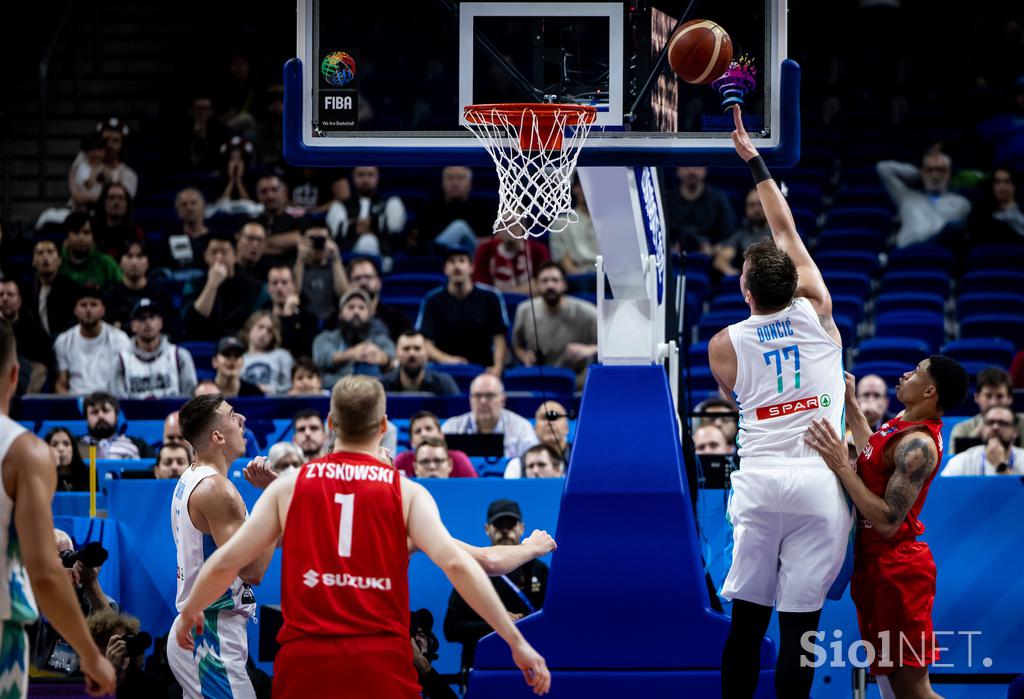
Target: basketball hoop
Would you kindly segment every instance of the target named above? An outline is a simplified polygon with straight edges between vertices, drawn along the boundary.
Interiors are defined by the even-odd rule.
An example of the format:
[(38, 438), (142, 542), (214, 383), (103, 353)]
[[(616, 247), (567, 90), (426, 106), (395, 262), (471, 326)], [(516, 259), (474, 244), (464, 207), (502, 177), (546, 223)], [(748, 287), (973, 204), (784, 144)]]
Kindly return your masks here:
[(481, 142), (495, 162), (499, 180), (499, 196), (498, 215), (493, 227), (493, 233), (506, 232), (517, 238), (537, 237), (547, 232), (559, 232), (579, 219), (571, 205), (571, 177), (582, 146), (596, 118), (596, 107), (586, 105), (538, 103), (470, 105), (464, 108), (466, 126)]

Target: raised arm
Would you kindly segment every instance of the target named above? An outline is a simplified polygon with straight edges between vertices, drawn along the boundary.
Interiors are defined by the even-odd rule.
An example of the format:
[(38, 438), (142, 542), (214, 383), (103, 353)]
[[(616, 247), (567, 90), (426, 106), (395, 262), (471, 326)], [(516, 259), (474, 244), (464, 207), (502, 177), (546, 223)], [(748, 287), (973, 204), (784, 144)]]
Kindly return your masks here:
[(787, 253), (794, 263), (798, 273), (798, 284), (796, 295), (807, 298), (814, 307), (819, 316), (831, 316), (831, 299), (819, 270), (811, 257), (798, 233), (788, 204), (768, 171), (745, 129), (740, 109), (737, 105), (733, 110), (735, 129), (732, 134), (734, 145), (741, 158), (750, 165), (755, 179), (758, 194), (777, 247)]
[(847, 371), (845, 377), (845, 385), (846, 427), (851, 431), (858, 454), (862, 452), (872, 434), (872, 428), (860, 408), (856, 395), (855, 377)]
[(556, 550), (557, 546), (555, 540), (544, 530), (534, 530), (529, 537), (520, 544), (515, 546), (499, 546), (477, 547), (455, 539), (455, 542), (477, 562), (488, 576), (494, 577), (507, 574), (534, 559)]
[(440, 567), (462, 597), (509, 645), (516, 665), (522, 670), (526, 682), (538, 694), (546, 693), (550, 685), (550, 674), (543, 658), (532, 648), (512, 622), (494, 588), (481, 568), (466, 551), (457, 544), (442, 523), (434, 500), (423, 487), (404, 478), (402, 484), (403, 498), (408, 500), (407, 530), (413, 546), (423, 552)]

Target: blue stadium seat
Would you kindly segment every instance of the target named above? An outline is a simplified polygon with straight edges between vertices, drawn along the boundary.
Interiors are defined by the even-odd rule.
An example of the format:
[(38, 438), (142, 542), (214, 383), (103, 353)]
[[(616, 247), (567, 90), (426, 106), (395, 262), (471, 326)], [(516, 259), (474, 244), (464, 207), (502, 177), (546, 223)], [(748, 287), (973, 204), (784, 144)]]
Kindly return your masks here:
[(709, 366), (708, 349), (708, 343), (705, 341), (690, 343), (687, 349), (689, 363), (691, 368), (702, 367)]
[(850, 296), (866, 300), (871, 287), (871, 280), (868, 275), (850, 272), (830, 272), (822, 275), (831, 294), (835, 295)]
[(863, 299), (857, 296), (842, 294), (832, 294), (832, 310), (833, 316), (841, 315), (847, 317), (855, 323), (859, 323), (863, 318), (865, 311)]
[(211, 368), (212, 359), (216, 352), (216, 343), (207, 341), (184, 341), (177, 344), (182, 348), (188, 350), (192, 357), (197, 370)]
[(892, 208), (892, 203), (883, 187), (877, 186), (847, 186), (839, 189), (835, 194), (833, 201), (834, 206), (846, 208), (850, 207), (883, 209)]
[(926, 243), (921, 243), (902, 248), (897, 248), (889, 251), (885, 270), (889, 273), (904, 271), (931, 270), (941, 272), (947, 275), (951, 273), (953, 266), (953, 255), (947, 250), (939, 246)]
[(460, 391), (468, 394), (470, 384), (474, 378), (484, 372), (484, 367), (476, 364), (430, 364), (430, 367), (436, 371), (450, 375), (455, 381), (458, 386)]
[(726, 293), (717, 295), (710, 303), (709, 308), (709, 312), (730, 311), (745, 311), (749, 312), (749, 307), (741, 294)]
[(973, 316), (963, 319), (960, 323), (960, 338), (1001, 338), (1010, 341), (1016, 347), (1024, 347), (1024, 315), (1018, 315), (993, 313), (986, 315)]
[(857, 332), (856, 328), (857, 324), (851, 317), (844, 315), (838, 315), (833, 312), (833, 320), (839, 330), (844, 348), (852, 346), (855, 342), (857, 337)]
[(1009, 340), (995, 338), (971, 338), (967, 339), (952, 340), (941, 347), (940, 353), (951, 357), (962, 363), (967, 362), (981, 362), (987, 365), (999, 366), (1005, 369), (1009, 367), (1015, 354), (1015, 347)]
[(703, 315), (698, 324), (698, 341), (708, 341), (716, 333), (731, 324), (739, 322), (749, 317), (749, 310), (745, 311), (740, 311), (732, 311), (710, 312)]
[(677, 278), (677, 285), (685, 284), (685, 291), (687, 295), (693, 293), (700, 303), (707, 297), (710, 285), (709, 277), (705, 274), (696, 272), (687, 272), (684, 280)]
[(549, 394), (570, 394), (576, 392), (576, 375), (571, 369), (559, 367), (546, 366), (542, 367), (518, 367), (507, 369), (502, 378), (506, 391), (526, 391)]
[(850, 272), (872, 276), (877, 268), (879, 262), (877, 253), (857, 250), (831, 250), (814, 254), (814, 259), (819, 268), (823, 273), (830, 272)]
[(576, 274), (570, 274), (566, 276), (567, 285), (570, 293), (579, 293), (581, 292), (592, 293), (596, 292), (596, 272), (587, 272)]
[(895, 385), (906, 372), (911, 371), (915, 368), (916, 362), (912, 363), (890, 362), (887, 361), (883, 362), (859, 362), (855, 363), (852, 369), (852, 373), (859, 379), (868, 374), (877, 374), (885, 380), (886, 384), (891, 386)]
[(826, 213), (826, 225), (831, 228), (854, 228), (859, 227), (875, 229), (887, 235), (891, 232), (893, 221), (893, 215), (890, 209), (884, 208), (860, 207), (834, 207)]
[(718, 385), (709, 367), (691, 367), (690, 371), (687, 377), (690, 391), (694, 393), (699, 393), (715, 391), (718, 389)]
[(884, 275), (881, 282), (881, 294), (896, 293), (921, 293), (937, 295), (945, 298), (949, 291), (949, 278), (947, 274), (937, 271), (932, 271), (918, 268), (919, 270), (888, 272)]
[(509, 460), (510, 459), (504, 458), (484, 457), (470, 456), (470, 460), (479, 477), (493, 477), (500, 478), (504, 476), (504, 472)]
[(926, 343), (911, 337), (874, 338), (863, 340), (857, 348), (856, 357), (856, 363), (869, 362), (894, 362), (904, 364), (915, 364), (932, 352)]
[(803, 181), (784, 178), (783, 180), (786, 190), (786, 197), (791, 207), (805, 208), (813, 210), (820, 209), (823, 192), (822, 183), (813, 181)]
[(392, 295), (388, 289), (382, 292), (380, 300), (381, 305), (391, 307), (399, 310), (409, 319), (414, 322), (418, 319), (423, 298), (423, 295)]
[(962, 294), (956, 300), (958, 320), (968, 317), (990, 314), (994, 312), (1018, 315), (1024, 315), (1024, 289), (1008, 289), (1002, 292), (978, 292)]
[(873, 253), (876, 255), (883, 250), (885, 243), (885, 237), (882, 232), (874, 229), (839, 228), (828, 228), (821, 232), (817, 240), (816, 252), (835, 251), (853, 251)]
[(944, 320), (941, 315), (930, 314), (918, 312), (889, 312), (880, 314), (875, 317), (875, 337), (896, 338), (912, 337), (922, 341), (927, 345), (929, 352), (937, 350), (946, 340), (945, 333)]
[(969, 253), (966, 268), (968, 272), (997, 269), (1002, 270), (1017, 270), (1024, 269), (1024, 245), (984, 245), (972, 248)]
[[(687, 275), (698, 274), (702, 275), (706, 277), (709, 275), (712, 261), (710, 256), (701, 253), (691, 252), (686, 254), (685, 258), (682, 262), (682, 268)], [(678, 270), (679, 266), (675, 260), (675, 255), (673, 255), (673, 263)]]
[(1024, 289), (1024, 270), (986, 270), (966, 273), (960, 281), (959, 290), (960, 294), (1012, 292)]
[(519, 304), (525, 301), (530, 297), (526, 294), (523, 294), (511, 292), (500, 292), (503, 297), (508, 316), (508, 321), (510, 325), (514, 323), (517, 308)]
[(806, 241), (809, 237), (814, 235), (818, 229), (818, 218), (817, 209), (810, 209), (798, 207), (792, 207), (792, 213), (797, 229), (797, 231), (801, 238)]
[[(844, 165), (840, 173), (840, 179), (844, 186), (853, 188), (856, 187), (877, 187), (881, 186), (875, 166), (873, 165), (852, 166)], [(844, 161), (848, 159), (844, 157)]]
[(416, 256), (403, 253), (396, 253), (393, 257), (393, 261), (392, 274), (417, 273), (431, 273), (436, 274), (441, 272), (443, 268), (443, 261), (440, 257), (430, 256)]
[(431, 290), (445, 284), (447, 280), (443, 274), (435, 273), (393, 273), (383, 278), (382, 293), (391, 296), (422, 296)]
[(720, 280), (717, 289), (716, 295), (733, 294), (741, 294), (740, 281), (740, 275), (735, 275), (723, 276)]
[(702, 312), (702, 306), (700, 298), (694, 293), (686, 292), (685, 297), (684, 318), (682, 319), (684, 324), (684, 329), (692, 327), (697, 323)]
[(876, 314), (892, 312), (923, 312), (943, 316), (945, 307), (945, 298), (937, 295), (922, 293), (883, 293), (876, 298), (874, 308)]

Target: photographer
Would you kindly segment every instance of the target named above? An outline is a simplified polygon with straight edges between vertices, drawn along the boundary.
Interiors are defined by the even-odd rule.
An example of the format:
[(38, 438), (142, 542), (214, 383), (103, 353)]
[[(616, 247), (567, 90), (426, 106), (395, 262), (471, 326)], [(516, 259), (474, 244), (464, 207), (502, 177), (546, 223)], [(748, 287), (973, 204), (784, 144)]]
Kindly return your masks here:
[(294, 269), (294, 284), (300, 295), (301, 307), (321, 321), (331, 320), (336, 312), (338, 301), (350, 287), (337, 244), (330, 237), (328, 229), (321, 224), (314, 224), (305, 229), (298, 244), (298, 253)]
[[(97, 542), (91, 542), (76, 551), (69, 535), (62, 530), (54, 529), (54, 537), (58, 554), (75, 592), (82, 612), (88, 618), (101, 611), (112, 611), (116, 604), (103, 591), (99, 583), (98, 574), (109, 553)], [(40, 670), (63, 674), (68, 674), (79, 670), (79, 660), (75, 652), (43, 616), (29, 628), (29, 636), (32, 640), (32, 664)]]
[(146, 651), (152, 643), (152, 637), (147, 632), (140, 632), (140, 622), (136, 617), (118, 613), (111, 609), (106, 609), (90, 616), (87, 621), (90, 633), (99, 648), (105, 648), (105, 656), (112, 664), (117, 674), (117, 698), (143, 697), (157, 699), (168, 697), (167, 689), (159, 678), (143, 669), (143, 663)]
[(431, 662), (438, 659), (439, 642), (433, 631), (433, 616), (429, 610), (422, 608), (411, 613), (410, 631), (413, 651), (413, 663), (418, 675), (424, 699), (456, 699), (457, 696), (440, 674), (432, 667)]

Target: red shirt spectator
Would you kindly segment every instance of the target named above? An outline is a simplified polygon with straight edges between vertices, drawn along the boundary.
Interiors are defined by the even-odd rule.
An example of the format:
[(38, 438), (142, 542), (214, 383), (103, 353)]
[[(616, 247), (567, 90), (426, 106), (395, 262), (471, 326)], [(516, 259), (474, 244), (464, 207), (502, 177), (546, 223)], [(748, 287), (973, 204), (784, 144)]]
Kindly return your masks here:
[[(528, 294), (530, 276), (545, 262), (549, 260), (549, 253), (545, 246), (531, 239), (520, 240), (504, 232), (478, 246), (475, 255), (473, 281), (493, 286), (501, 291)], [(526, 253), (528, 249), (530, 257), (528, 263)]]

